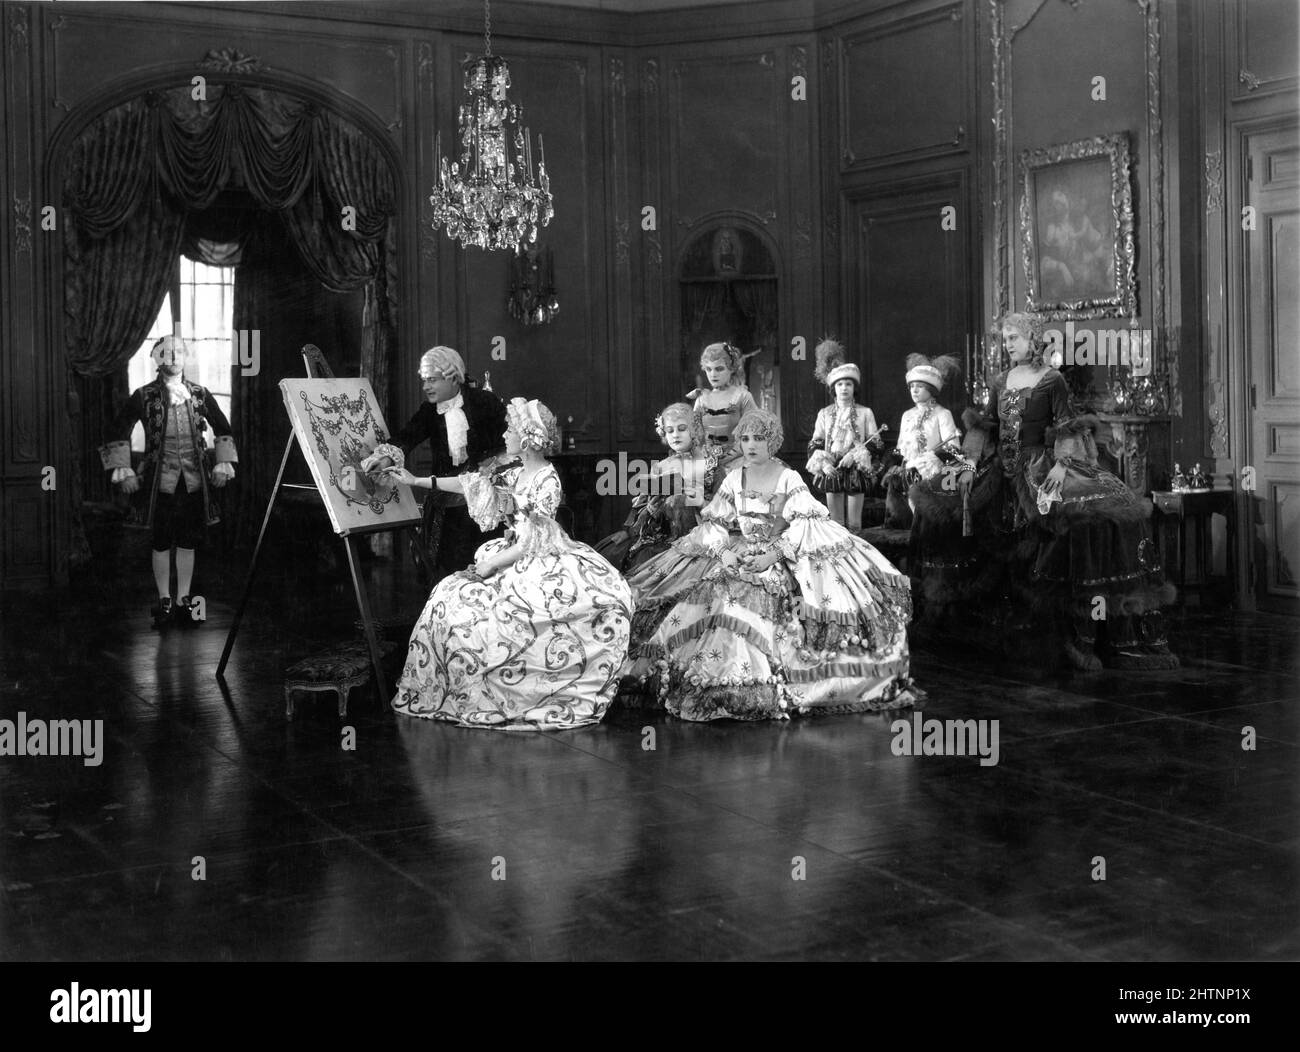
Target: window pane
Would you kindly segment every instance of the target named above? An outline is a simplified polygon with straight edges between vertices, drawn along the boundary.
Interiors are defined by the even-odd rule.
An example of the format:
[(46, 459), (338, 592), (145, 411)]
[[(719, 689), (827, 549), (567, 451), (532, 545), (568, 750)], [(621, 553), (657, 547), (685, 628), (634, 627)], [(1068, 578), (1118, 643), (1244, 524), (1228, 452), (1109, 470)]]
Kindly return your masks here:
[[(179, 261), (180, 281), (180, 333), (186, 340), (189, 349), (184, 374), (187, 379), (208, 388), (228, 420), (231, 414), (231, 341), (233, 325), (233, 267), (211, 267), (182, 257)], [(168, 296), (147, 338), (128, 366), (129, 386), (133, 390), (153, 380), (157, 374), (149, 353), (154, 341), (172, 332), (170, 296)], [(132, 440), (133, 450), (144, 450), (143, 427), (137, 424)]]

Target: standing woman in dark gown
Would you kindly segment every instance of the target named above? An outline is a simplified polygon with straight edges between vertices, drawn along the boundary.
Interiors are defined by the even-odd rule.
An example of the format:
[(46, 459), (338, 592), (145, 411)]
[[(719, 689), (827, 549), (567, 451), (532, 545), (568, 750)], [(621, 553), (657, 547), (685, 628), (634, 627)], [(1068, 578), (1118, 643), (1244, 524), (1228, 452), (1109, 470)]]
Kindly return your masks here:
[[(1009, 595), (1031, 622), (1057, 638), (1072, 664), (1087, 671), (1105, 664), (1122, 669), (1176, 668), (1179, 660), (1167, 649), (1159, 608), (1172, 599), (1172, 589), (1165, 585), (1152, 540), (1151, 506), (1119, 479), (1097, 466), (1091, 419), (1075, 415), (1063, 375), (1043, 362), (1043, 326), (1037, 314), (1011, 313), (1002, 322), (1002, 333), (1012, 365), (992, 380), (990, 405), (983, 419), (966, 421), (996, 434), (996, 444), (959, 487), (934, 479), (915, 484), (909, 494), (916, 510), (912, 544), (924, 581), (926, 602), (966, 600), (979, 607)], [(969, 491), (963, 516), (963, 487)]]

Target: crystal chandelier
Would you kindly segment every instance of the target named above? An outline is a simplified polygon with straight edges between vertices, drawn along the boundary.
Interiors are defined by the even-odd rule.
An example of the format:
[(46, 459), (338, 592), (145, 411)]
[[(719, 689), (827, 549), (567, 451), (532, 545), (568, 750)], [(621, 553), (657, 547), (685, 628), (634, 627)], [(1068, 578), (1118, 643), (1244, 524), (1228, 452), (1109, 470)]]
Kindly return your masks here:
[(447, 235), (467, 247), (472, 245), (482, 249), (519, 249), (524, 242), (535, 243), (539, 227), (547, 225), (554, 214), (541, 134), (538, 138), (539, 156), (535, 177), (529, 128), (520, 126), (522, 109), (505, 98), (511, 80), (505, 60), (491, 54), (489, 3), (485, 0), (484, 56), (465, 62), (464, 83), (467, 99), (459, 108), (460, 162), (442, 157), (440, 133), (436, 145), (440, 176), (429, 201), (433, 207), (432, 228), (445, 227)]

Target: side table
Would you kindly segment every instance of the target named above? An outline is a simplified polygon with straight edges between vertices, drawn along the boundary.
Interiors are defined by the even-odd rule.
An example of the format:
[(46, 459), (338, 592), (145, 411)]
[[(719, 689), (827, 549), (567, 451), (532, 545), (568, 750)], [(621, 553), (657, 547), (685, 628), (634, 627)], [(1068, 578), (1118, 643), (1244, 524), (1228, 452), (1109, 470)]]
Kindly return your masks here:
[(1219, 514), (1225, 518), (1227, 543), (1226, 564), (1229, 593), (1235, 603), (1236, 590), (1235, 573), (1236, 564), (1237, 524), (1236, 491), (1226, 490), (1154, 491), (1151, 495), (1156, 514), (1155, 533), (1162, 550), (1166, 528), (1175, 519), (1177, 524), (1177, 570), (1181, 602), (1186, 593), (1186, 523), (1190, 519), (1196, 522), (1196, 553), (1199, 587), (1203, 596), (1209, 584), (1211, 554), (1210, 531), (1212, 515)]

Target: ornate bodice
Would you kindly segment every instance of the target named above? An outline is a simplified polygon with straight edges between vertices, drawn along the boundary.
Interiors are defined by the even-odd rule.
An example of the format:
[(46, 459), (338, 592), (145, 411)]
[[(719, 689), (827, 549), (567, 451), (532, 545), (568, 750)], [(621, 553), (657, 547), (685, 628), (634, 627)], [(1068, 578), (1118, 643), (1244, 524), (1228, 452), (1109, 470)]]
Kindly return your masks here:
[(734, 431), (744, 413), (757, 406), (747, 388), (741, 387), (735, 392), (734, 396), (725, 407), (719, 409), (711, 408), (705, 401), (707, 395), (702, 395), (696, 400), (694, 408), (701, 419), (707, 442), (716, 446), (731, 446)]
[(1062, 374), (1050, 368), (1033, 386), (1011, 390), (1006, 385), (1006, 373), (1002, 374), (993, 382), (999, 423), (999, 453), (1005, 469), (1011, 472), (1024, 455), (1034, 455), (1045, 447), (1047, 429), (1072, 416), (1067, 387)]

